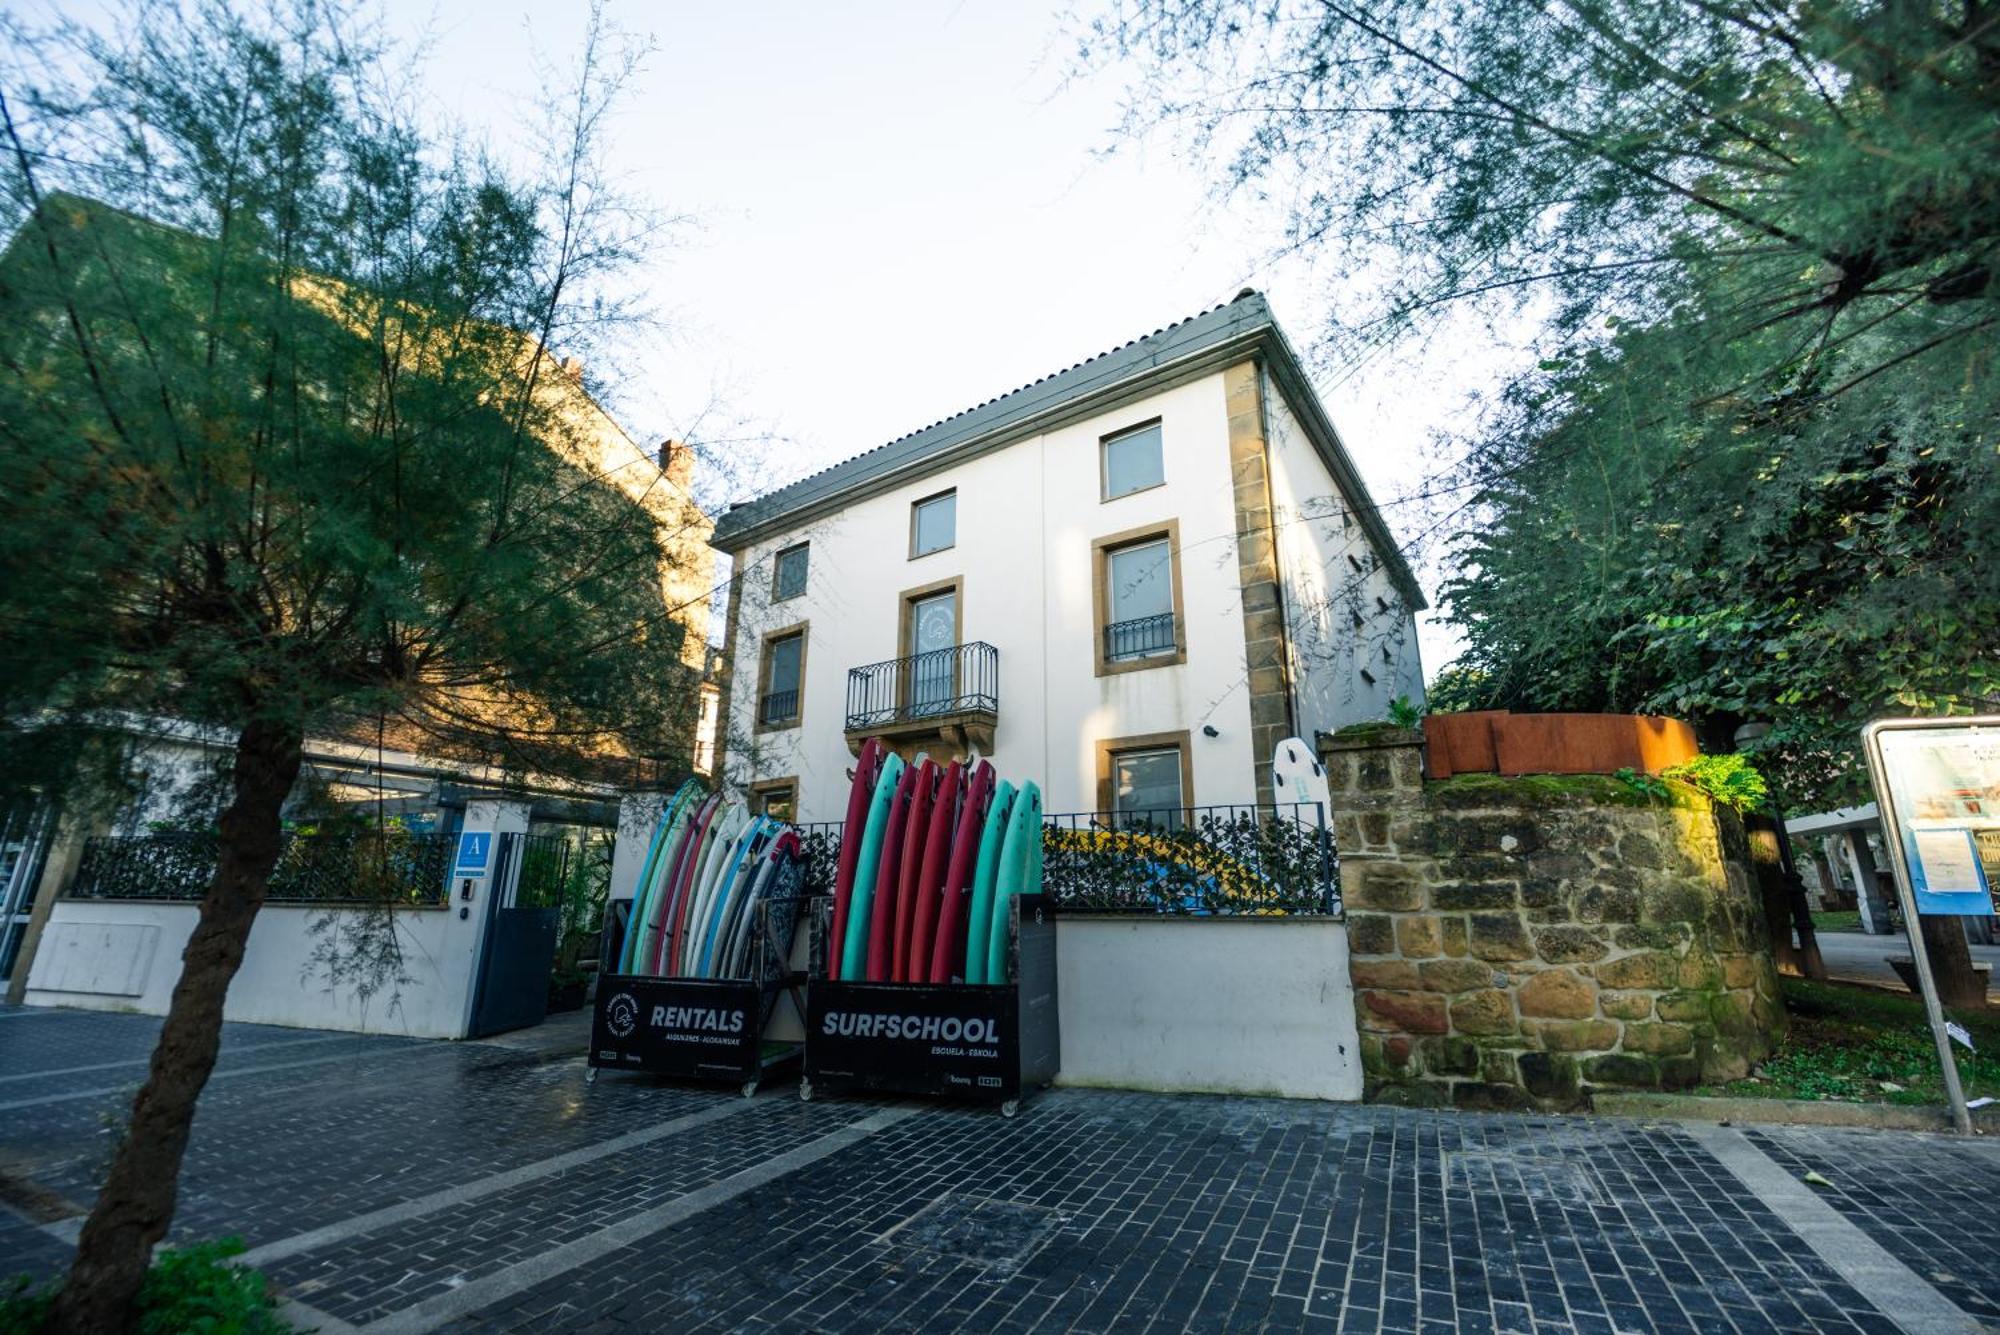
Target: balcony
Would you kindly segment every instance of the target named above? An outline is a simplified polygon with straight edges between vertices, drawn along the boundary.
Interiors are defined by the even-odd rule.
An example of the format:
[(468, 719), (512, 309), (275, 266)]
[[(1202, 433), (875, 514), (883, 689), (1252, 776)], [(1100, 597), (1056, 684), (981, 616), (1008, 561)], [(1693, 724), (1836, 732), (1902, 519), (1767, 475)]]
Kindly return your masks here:
[(1103, 652), (1106, 663), (1125, 663), (1152, 657), (1175, 655), (1179, 648), (1174, 613), (1161, 614), (1111, 623), (1103, 628)]
[(849, 670), (845, 730), (851, 748), (857, 751), (865, 737), (878, 736), (902, 749), (927, 749), (932, 744), (958, 753), (975, 746), (986, 752), (993, 751), (998, 705), (998, 648), (985, 642), (971, 642), (951, 648), (930, 651)]

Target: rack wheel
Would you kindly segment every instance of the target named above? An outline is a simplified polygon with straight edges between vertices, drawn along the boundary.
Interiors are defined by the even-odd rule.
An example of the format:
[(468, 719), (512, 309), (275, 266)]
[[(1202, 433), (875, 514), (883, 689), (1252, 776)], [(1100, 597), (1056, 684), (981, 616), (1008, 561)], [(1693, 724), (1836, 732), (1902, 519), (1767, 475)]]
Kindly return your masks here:
[(746, 1099), (754, 1097), (757, 1091), (758, 1082), (755, 1078), (745, 1082), (741, 1087), (741, 1094)]
[(585, 1081), (587, 1085), (595, 1084), (598, 1074), (598, 1069), (594, 1067), (589, 1067), (586, 1071)]
[(1011, 1119), (1017, 1116), (1020, 1104), (1018, 1099), (1010, 1099), (1003, 1102), (1000, 1106), (1000, 1112), (1003, 1118)]
[(806, 1079), (801, 1079), (799, 1087), (799, 1097), (802, 1102), (809, 1102), (813, 1100), (814, 1092), (810, 1080)]

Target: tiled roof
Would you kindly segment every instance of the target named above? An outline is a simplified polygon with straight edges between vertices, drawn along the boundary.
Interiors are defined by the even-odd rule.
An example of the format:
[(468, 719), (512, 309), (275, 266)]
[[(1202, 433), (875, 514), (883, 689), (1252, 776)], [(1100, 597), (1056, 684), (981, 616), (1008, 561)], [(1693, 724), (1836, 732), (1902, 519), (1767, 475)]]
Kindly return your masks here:
[(1230, 302), (1172, 324), (832, 466), (755, 499), (731, 507), (718, 521), (712, 541), (728, 550), (739, 534), (894, 472), (900, 472), (973, 439), (996, 432), (1140, 373), (1229, 341), (1260, 327), (1276, 327), (1263, 295), (1247, 289)]

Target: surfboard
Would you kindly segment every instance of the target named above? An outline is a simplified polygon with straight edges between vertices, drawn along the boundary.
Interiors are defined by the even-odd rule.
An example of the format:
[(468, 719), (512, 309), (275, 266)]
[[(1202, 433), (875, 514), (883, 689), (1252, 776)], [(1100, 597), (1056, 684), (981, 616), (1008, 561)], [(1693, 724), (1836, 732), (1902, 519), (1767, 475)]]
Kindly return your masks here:
[(656, 944), (666, 899), (671, 889), (671, 877), (677, 855), (690, 827), (709, 795), (705, 787), (695, 780), (688, 780), (678, 793), (665, 828), (659, 854), (644, 885), (644, 906), (637, 921), (638, 935), (632, 960), (633, 969), (640, 968)]
[(893, 975), (896, 982), (926, 982), (929, 970), (928, 949), (934, 926), (958, 812), (964, 767), (954, 760), (943, 770), (932, 804), (913, 890), (906, 895), (906, 902), (899, 905), (899, 921)]
[(743, 975), (738, 962), (739, 948), (747, 942), (748, 931), (768, 890), (781, 859), (781, 849), (788, 839), (795, 848), (798, 837), (788, 827), (780, 825), (761, 852), (750, 870), (743, 890), (735, 897), (722, 925), (715, 965), (711, 976), (717, 978), (735, 978)]
[(882, 770), (885, 748), (880, 738), (869, 738), (863, 744), (856, 762), (842, 834), (841, 850), (837, 862), (832, 911), (827, 943), (828, 958), (836, 962), (841, 958), (855, 876), (876, 781)]
[(678, 894), (668, 923), (663, 926), (661, 962), (658, 972), (664, 976), (679, 976), (686, 953), (687, 927), (697, 905), (705, 893), (721, 848), (733, 835), (733, 828), (740, 806), (726, 799), (718, 803), (710, 815), (699, 841), (691, 847)]
[(1309, 745), (1298, 737), (1289, 737), (1280, 741), (1274, 749), (1272, 768), (1274, 802), (1281, 805), (1289, 804), (1297, 808), (1292, 814), (1302, 823), (1317, 826), (1323, 820), (1330, 820), (1331, 812), (1328, 776)]
[(924, 968), (921, 981), (947, 985), (955, 975), (963, 976), (963, 952), (966, 941), (966, 910), (988, 807), (993, 800), (995, 773), (990, 764), (981, 760), (963, 785), (967, 793), (956, 819), (950, 861), (938, 902), (936, 922), (918, 958)]
[(697, 794), (692, 795), (676, 818), (676, 828), (671, 835), (648, 888), (637, 947), (631, 962), (632, 972), (650, 972), (659, 953), (660, 942), (673, 894), (688, 842), (698, 829), (700, 820), (716, 798)]
[(985, 981), (991, 984), (1007, 983), (1008, 919), (1010, 899), (1040, 885), (1043, 839), (1039, 786), (1031, 781), (1024, 783), (1010, 813), (994, 895), (993, 919), (989, 936)]
[(905, 771), (903, 785), (907, 790), (898, 809), (893, 807), (871, 914), (864, 978), (871, 982), (890, 982), (894, 927), (899, 903), (915, 871), (909, 859), (913, 842), (920, 860), (922, 834), (911, 835), (926, 819), (936, 780), (936, 766), (927, 759), (922, 759)]
[(878, 899), (875, 936), (871, 937), (870, 968), (870, 981), (897, 981), (896, 962), (899, 951), (899, 933), (906, 933), (914, 903), (929, 826), (931, 808), (937, 797), (940, 769), (935, 763), (925, 758), (917, 766), (918, 775), (905, 821), (902, 844), (899, 854), (893, 899)]
[(699, 963), (709, 912), (733, 865), (739, 840), (752, 821), (746, 804), (733, 800), (725, 810), (702, 871), (696, 894), (683, 918), (679, 946), (676, 953), (675, 976), (693, 976)]
[(972, 892), (967, 908), (967, 925), (962, 976), (966, 983), (984, 983), (992, 918), (992, 904), (1004, 840), (1016, 792), (1010, 781), (1000, 780), (987, 811), (976, 861)]
[(800, 886), (798, 881), (789, 879), (803, 856), (800, 836), (795, 829), (787, 828), (773, 840), (765, 859), (765, 869), (736, 926), (731, 977), (748, 977), (753, 963), (754, 945), (766, 922), (767, 910), (774, 916), (770, 924), (774, 933), (769, 946), (782, 957), (777, 962), (781, 968), (789, 962), (781, 956), (789, 954)]
[(665, 962), (670, 957), (672, 936), (681, 917), (687, 895), (714, 822), (724, 805), (722, 794), (713, 794), (703, 803), (684, 834), (657, 915), (658, 923), (646, 961), (647, 972), (657, 975), (665, 972)]
[(754, 860), (773, 831), (776, 823), (761, 814), (752, 818), (733, 845), (724, 871), (708, 906), (691, 955), (690, 976), (712, 977), (715, 945), (723, 918), (745, 879), (754, 870)]
[(635, 954), (644, 923), (644, 911), (649, 888), (662, 845), (666, 841), (674, 799), (663, 806), (659, 820), (654, 825), (648, 849), (636, 880), (627, 918), (626, 932), (620, 948), (617, 973), (630, 974), (630, 961)]
[(900, 757), (890, 752), (884, 759), (871, 799), (858, 856), (848, 915), (848, 928), (842, 939), (840, 956), (829, 954), (826, 964), (828, 975), (847, 981), (860, 981), (865, 970), (868, 924), (875, 883), (879, 872), (882, 845), (887, 834), (890, 814), (907, 767)]

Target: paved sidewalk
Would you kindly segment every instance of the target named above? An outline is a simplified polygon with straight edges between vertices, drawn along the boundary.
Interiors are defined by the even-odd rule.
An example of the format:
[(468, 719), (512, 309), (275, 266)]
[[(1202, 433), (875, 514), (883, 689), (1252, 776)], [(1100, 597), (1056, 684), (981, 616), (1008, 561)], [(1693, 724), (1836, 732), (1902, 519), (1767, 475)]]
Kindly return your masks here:
[[(541, 1045), (433, 1044), (232, 1025), (188, 1157), (177, 1238), (239, 1234), (306, 1323), (324, 1330), (847, 1330), (1944, 1331), (2000, 1322), (2000, 1146), (1913, 1134), (1682, 1127), (1605, 1118), (1487, 1116), (1280, 1101), (1058, 1090), (1033, 1098), (1013, 1121), (983, 1111), (872, 1100), (798, 1100), (790, 1087), (757, 1096), (611, 1075), (587, 1086), (581, 1061)], [(57, 1272), (158, 1023), (135, 1017), (0, 1011), (0, 1271)], [(1799, 1185), (1806, 1170), (1832, 1179), (1832, 1189)]]

